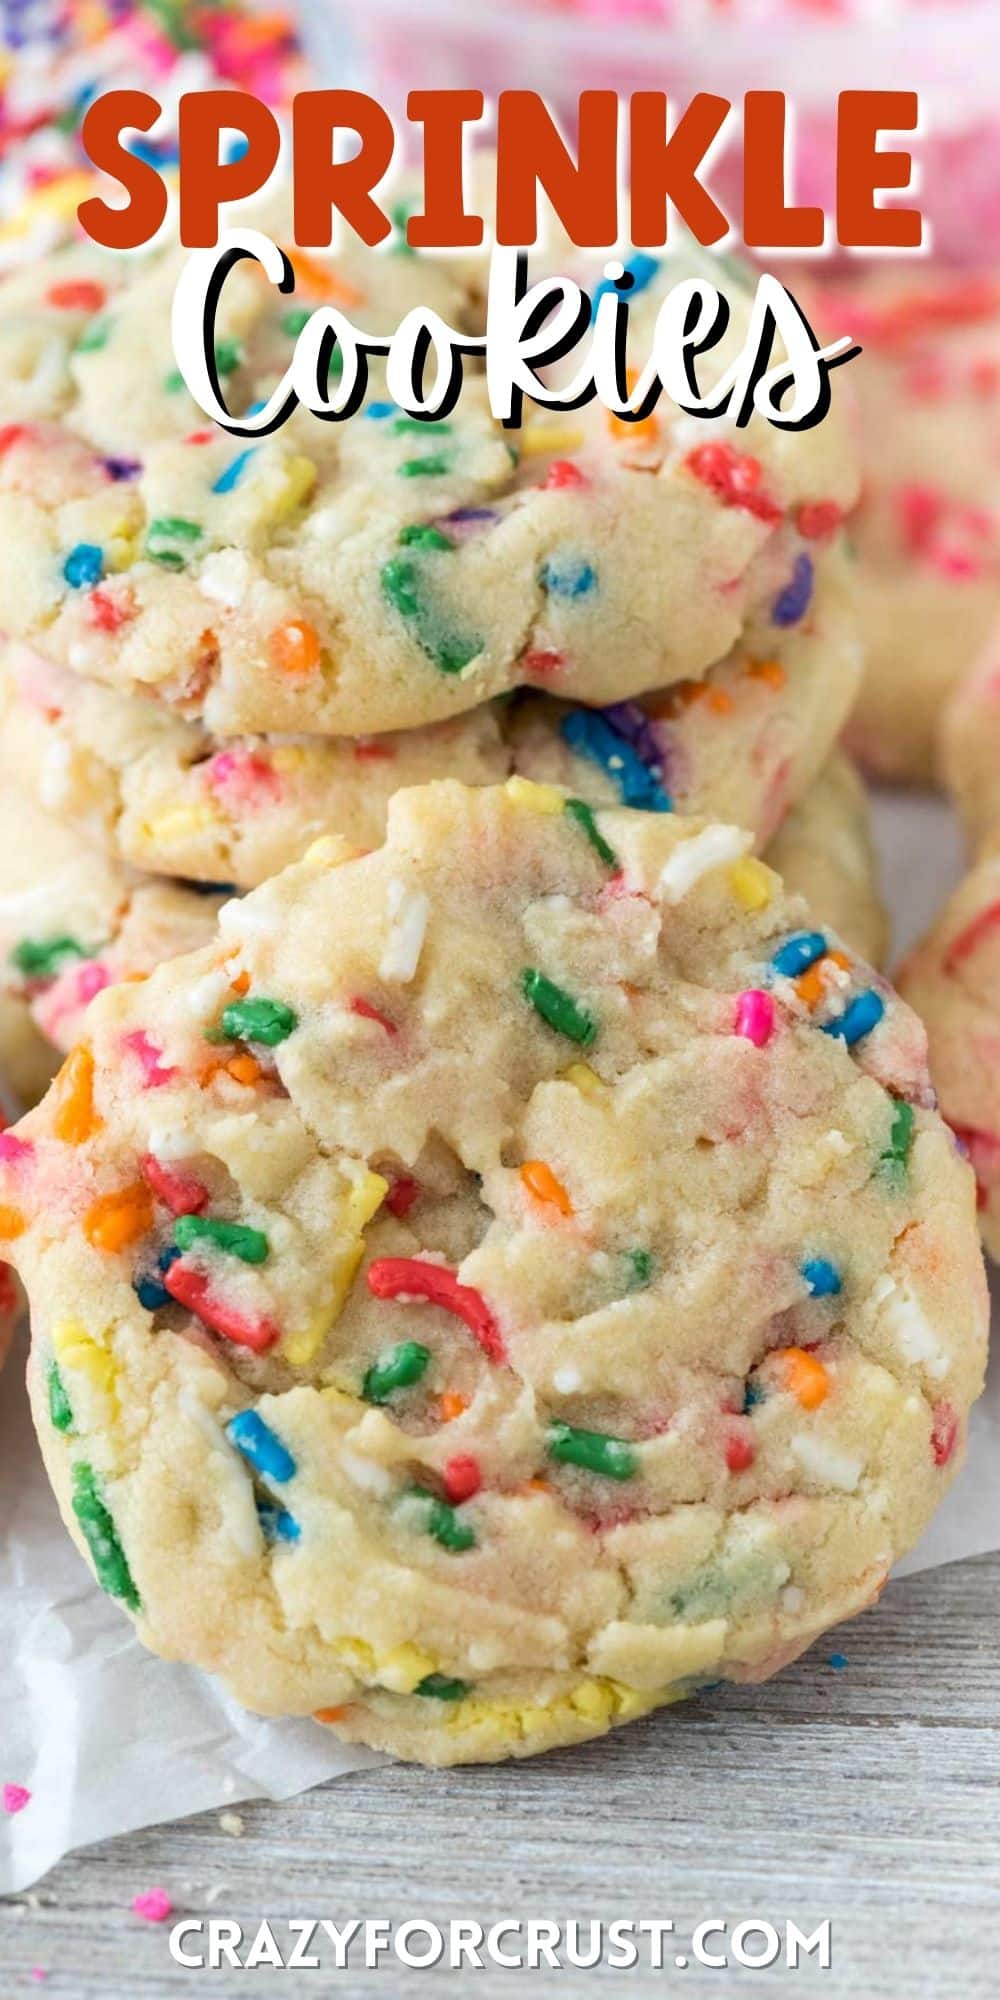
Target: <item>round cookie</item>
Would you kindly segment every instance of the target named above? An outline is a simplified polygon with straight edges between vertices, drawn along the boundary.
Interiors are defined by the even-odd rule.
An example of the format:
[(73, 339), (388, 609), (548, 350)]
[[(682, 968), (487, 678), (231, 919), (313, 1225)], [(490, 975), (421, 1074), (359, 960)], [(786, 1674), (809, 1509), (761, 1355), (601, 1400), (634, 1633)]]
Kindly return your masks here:
[[(55, 397), (51, 416), (3, 430), (0, 463), (0, 626), (88, 678), (150, 692), (221, 737), (264, 731), (359, 735), (442, 721), (524, 683), (595, 705), (703, 674), (738, 642), (750, 619), (769, 609), (787, 627), (808, 615), (815, 556), (857, 494), (854, 464), (835, 414), (809, 430), (780, 433), (756, 414), (746, 428), (661, 412), (638, 429), (587, 411), (576, 423), (536, 410), (520, 432), (507, 431), (490, 416), (483, 376), (469, 374), (454, 415), (428, 431), (377, 393), (349, 423), (323, 423), (306, 413), (249, 447), (206, 422), (176, 381), (168, 310), (181, 259), (171, 252), (149, 258), (84, 331), (69, 360), (72, 392)], [(472, 317), (474, 301), (460, 262), (357, 253), (301, 258), (294, 304), (242, 263), (226, 283), (218, 337), (231, 409), (270, 395), (291, 359), (295, 315), (331, 298), (374, 323), (373, 293), (392, 324), (414, 303), (447, 304), (451, 322)], [(731, 328), (703, 372), (703, 388), (733, 359), (746, 331), (752, 296), (728, 264), (713, 267), (732, 308)], [(644, 330), (682, 265), (665, 258), (643, 279), (640, 318)]]
[(850, 331), (864, 350), (845, 373), (854, 400), (855, 434), (864, 473), (863, 501), (850, 526), (859, 562), (859, 606), (867, 660), (866, 678), (849, 733), (850, 747), (867, 768), (884, 779), (927, 781), (936, 776), (936, 742), (941, 710), (1000, 615), (1000, 282), (992, 275), (965, 275), (907, 265), (829, 284), (819, 293), (819, 309), (834, 332)]
[(749, 625), (742, 644), (700, 681), (591, 713), (537, 694), (489, 704), (441, 725), (365, 740), (257, 737), (221, 742), (152, 701), (106, 688), (56, 668), (25, 646), (8, 648), (0, 737), (0, 769), (12, 773), (52, 810), (73, 818), (137, 867), (251, 887), (299, 856), (314, 837), (333, 831), (364, 847), (381, 840), (389, 797), (400, 787), (447, 775), (471, 785), (502, 781), (512, 770), (565, 785), (593, 801), (711, 813), (721, 811), (754, 831), (763, 846), (817, 775), (849, 710), (861, 671), (849, 567), (841, 553), (830, 549), (817, 558), (814, 597), (807, 617), (790, 629), (766, 620)]
[(163, 960), (197, 947), (213, 935), (221, 894), (137, 874), (60, 822), (17, 787), (6, 782), (0, 795), (0, 1013), (23, 1025), (26, 1047), (34, 1053), (36, 1039), (42, 1038), (37, 1085), (22, 1061), (14, 1074), (7, 1057), (4, 1070), (24, 1096), (41, 1094), (54, 1070), (53, 1049), (68, 1050), (81, 1032), (87, 1006), (98, 992), (119, 979), (142, 976)]
[(944, 712), (941, 734), (941, 764), (943, 777), (957, 805), (971, 846), (975, 852), (1000, 840), (1000, 628), (996, 628), (973, 670), (964, 678)]
[(20, 1122), (0, 1196), (25, 1224), (12, 1246), (32, 1298), (32, 1403), (49, 1471), (75, 1538), (152, 1649), (214, 1671), (253, 1710), (316, 1715), (345, 1735), (436, 1764), (524, 1754), (587, 1737), (718, 1677), (761, 1678), (874, 1597), (947, 1488), (983, 1369), (987, 1305), (969, 1169), (931, 1105), (922, 1027), (888, 987), (834, 946), (732, 827), (624, 810), (590, 812), (554, 789), (517, 778), (477, 792), (447, 782), (396, 796), (383, 849), (351, 859), (335, 841), (221, 913), (219, 943), (102, 995), (46, 1104)]
[(980, 860), (953, 894), (930, 933), (908, 958), (899, 975), (900, 990), (923, 1019), (928, 1034), (931, 1072), (943, 1114), (966, 1148), (977, 1179), (980, 1224), (986, 1249), (1000, 1262), (1000, 853), (998, 849)]

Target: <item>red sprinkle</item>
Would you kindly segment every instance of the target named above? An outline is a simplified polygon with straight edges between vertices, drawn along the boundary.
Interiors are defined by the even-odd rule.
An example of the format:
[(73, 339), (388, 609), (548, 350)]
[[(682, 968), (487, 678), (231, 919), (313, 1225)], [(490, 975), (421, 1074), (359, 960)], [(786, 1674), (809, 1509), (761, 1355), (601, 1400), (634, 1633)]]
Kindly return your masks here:
[(237, 1345), (245, 1346), (258, 1353), (266, 1352), (280, 1337), (280, 1329), (268, 1319), (251, 1317), (230, 1304), (210, 1295), (208, 1278), (180, 1260), (171, 1265), (163, 1275), (163, 1285), (176, 1301), (196, 1314), (205, 1324)]
[(394, 761), (398, 752), (391, 746), (374, 739), (358, 739), (353, 745), (353, 755), (357, 761)]
[(11, 423), (0, 427), (0, 454), (4, 454), (23, 438), (29, 435), (26, 425), (15, 423)]
[(155, 1888), (135, 1896), (131, 1906), (133, 1912), (144, 1920), (153, 1923), (162, 1923), (172, 1914), (174, 1906), (172, 1900), (166, 1891), (161, 1888)]
[(147, 1154), (141, 1162), (141, 1172), (152, 1192), (174, 1215), (197, 1214), (203, 1212), (209, 1201), (209, 1191), (195, 1177), (175, 1170), (156, 1159), (155, 1155)]
[(951, 1404), (942, 1400), (934, 1406), (932, 1413), (931, 1448), (935, 1466), (944, 1466), (953, 1455), (958, 1440), (959, 1428), (958, 1416)]
[(382, 1258), (374, 1261), (367, 1271), (367, 1282), (374, 1296), (383, 1299), (393, 1299), (402, 1295), (426, 1301), (454, 1314), (464, 1322), (490, 1361), (501, 1364), (506, 1358), (506, 1351), (496, 1320), (482, 1296), (476, 1289), (461, 1284), (454, 1273), (446, 1268), (422, 1259), (402, 1258)]
[(684, 462), (693, 475), (714, 492), (724, 505), (742, 508), (768, 524), (774, 524), (782, 519), (782, 509), (777, 502), (758, 490), (762, 472), (760, 462), (752, 456), (740, 453), (727, 443), (716, 441), (698, 446), (688, 454)]
[(99, 310), (106, 300), (106, 289), (95, 281), (82, 280), (66, 281), (53, 285), (46, 295), (46, 302), (56, 308), (92, 312)]
[(442, 1476), (448, 1500), (455, 1506), (469, 1499), (482, 1487), (482, 1477), (478, 1462), (470, 1455), (460, 1454), (451, 1458), (444, 1466)]
[(95, 588), (89, 595), (87, 601), (87, 613), (91, 624), (98, 629), (113, 633), (134, 616), (134, 605), (129, 597), (114, 597), (105, 589)]
[(361, 996), (353, 996), (348, 1003), (349, 1009), (355, 1015), (378, 1024), (389, 1036), (397, 1036), (398, 1026)]
[(832, 536), (839, 528), (844, 518), (842, 509), (833, 501), (804, 503), (799, 507), (796, 516), (796, 528), (805, 539), (822, 540)]
[(531, 678), (544, 679), (563, 670), (567, 663), (567, 657), (563, 652), (556, 649), (529, 649), (521, 656), (521, 665), (526, 675)]
[(556, 491), (586, 488), (589, 484), (587, 477), (572, 460), (558, 459), (552, 461), (542, 484), (542, 490)]
[(743, 1472), (751, 1466), (755, 1457), (755, 1445), (748, 1426), (742, 1424), (738, 1427), (734, 1425), (727, 1434), (725, 1446), (725, 1459), (728, 1470), (733, 1473)]
[(400, 1218), (405, 1217), (418, 1198), (421, 1191), (419, 1184), (413, 1177), (402, 1175), (394, 1180), (385, 1199), (385, 1205), (391, 1213)]
[(0, 1804), (4, 1813), (13, 1816), (21, 1812), (30, 1802), (32, 1795), (28, 1789), (18, 1784), (9, 1782), (4, 1784), (0, 1793)]
[(973, 953), (992, 929), (1000, 924), (1000, 900), (979, 913), (952, 942), (945, 956), (945, 969), (948, 973)]

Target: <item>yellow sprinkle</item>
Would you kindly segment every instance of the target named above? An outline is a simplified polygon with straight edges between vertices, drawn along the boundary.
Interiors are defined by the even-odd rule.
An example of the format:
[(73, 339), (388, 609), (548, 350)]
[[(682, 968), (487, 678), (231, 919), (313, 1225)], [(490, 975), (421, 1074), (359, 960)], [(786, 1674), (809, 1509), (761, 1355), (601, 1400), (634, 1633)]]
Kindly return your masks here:
[(104, 545), (106, 570), (116, 573), (120, 573), (132, 567), (140, 554), (141, 542), (139, 537), (123, 531), (111, 536)]
[(399, 1646), (378, 1661), (377, 1670), (379, 1684), (394, 1692), (402, 1694), (410, 1693), (426, 1676), (436, 1670), (436, 1663), (433, 1657), (412, 1644), (405, 1643)]
[(507, 780), (504, 789), (509, 799), (514, 803), (536, 813), (551, 815), (562, 813), (566, 803), (566, 795), (555, 786), (538, 783), (516, 775)]
[(561, 1075), (561, 1080), (571, 1084), (584, 1096), (593, 1101), (607, 1094), (607, 1086), (590, 1065), (584, 1062), (574, 1062)]
[(375, 1674), (376, 1660), (375, 1653), (368, 1643), (356, 1637), (344, 1637), (333, 1642), (333, 1650), (356, 1677), (363, 1680), (371, 1680)]
[(521, 455), (528, 457), (539, 455), (571, 452), (579, 449), (584, 443), (584, 433), (579, 429), (537, 424), (524, 431), (520, 440)]
[(92, 173), (77, 173), (64, 176), (35, 191), (23, 202), (16, 215), (0, 229), (0, 241), (13, 240), (28, 234), (32, 226), (37, 220), (49, 217), (72, 220), (81, 201), (96, 191), (97, 177)]
[(334, 1254), (329, 1294), (322, 1311), (309, 1326), (286, 1336), (282, 1344), (282, 1356), (291, 1366), (302, 1367), (311, 1361), (342, 1311), (364, 1253), (363, 1229), (376, 1213), (388, 1192), (389, 1183), (381, 1176), (366, 1170), (359, 1175), (344, 1197), (337, 1221), (338, 1234), (342, 1231), (347, 1240)]
[(111, 1396), (114, 1395), (117, 1371), (113, 1358), (109, 1351), (92, 1338), (81, 1323), (73, 1320), (55, 1322), (52, 1334), (52, 1342), (54, 1353), (61, 1364), (85, 1376), (95, 1387)]
[(144, 835), (155, 840), (170, 842), (217, 824), (217, 815), (208, 804), (199, 806), (183, 805), (173, 808), (145, 823), (143, 829)]
[(610, 1716), (614, 1703), (611, 1691), (607, 1684), (596, 1680), (589, 1680), (581, 1683), (573, 1692), (569, 1699), (571, 1707), (588, 1720), (600, 1721)]
[(316, 483), (317, 469), (315, 462), (303, 455), (297, 454), (290, 457), (281, 468), (281, 487), (269, 512), (270, 518), (281, 518), (295, 509), (308, 497)]
[(763, 909), (772, 899), (778, 886), (778, 878), (773, 871), (757, 858), (748, 855), (732, 865), (728, 872), (729, 884), (738, 900), (748, 911)]
[[(361, 855), (365, 851), (354, 846), (339, 834), (327, 834), (316, 839), (304, 852), (302, 860), (306, 865), (318, 867), (325, 866), (338, 866)], [(277, 762), (276, 756), (273, 761)]]

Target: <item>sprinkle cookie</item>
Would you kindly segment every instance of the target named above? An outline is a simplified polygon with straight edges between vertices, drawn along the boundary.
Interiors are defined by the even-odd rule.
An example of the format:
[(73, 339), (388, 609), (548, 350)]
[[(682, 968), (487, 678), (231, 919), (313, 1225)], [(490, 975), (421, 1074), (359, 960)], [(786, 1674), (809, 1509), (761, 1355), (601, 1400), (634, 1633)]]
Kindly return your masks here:
[(748, 626), (742, 644), (703, 677), (642, 699), (590, 711), (540, 694), (499, 701), (424, 729), (356, 740), (265, 736), (219, 741), (156, 702), (102, 686), (55, 667), (26, 646), (8, 648), (0, 737), (0, 767), (137, 867), (251, 887), (291, 861), (319, 834), (335, 831), (361, 847), (381, 841), (388, 799), (400, 787), (448, 775), (472, 786), (501, 781), (515, 769), (546, 782), (559, 782), (595, 802), (685, 813), (723, 811), (767, 844), (784, 815), (815, 779), (849, 710), (862, 670), (847, 563), (832, 549), (817, 557), (814, 600), (807, 616), (792, 629), (766, 619)]
[(439, 784), (395, 797), (384, 848), (351, 860), (335, 842), (221, 913), (218, 943), (100, 996), (50, 1096), (8, 1140), (0, 1197), (20, 1229), (11, 1246), (32, 1298), (34, 1414), (61, 1507), (92, 1568), (154, 1650), (207, 1667), (257, 1712), (312, 1714), (344, 1735), (435, 1764), (519, 1755), (586, 1738), (720, 1677), (763, 1677), (873, 1598), (948, 1486), (983, 1369), (986, 1303), (970, 1172), (931, 1105), (921, 1024), (885, 985), (809, 916), (733, 827), (587, 804), (517, 776), (498, 790)]
[(79, 1035), (87, 1005), (104, 987), (122, 978), (141, 977), (162, 960), (197, 947), (212, 935), (221, 894), (139, 875), (84, 840), (17, 788), (6, 783), (0, 796), (0, 1005), (19, 1021), (24, 1015), (46, 1044), (43, 1073), (36, 1095), (46, 1086), (53, 1069), (51, 1049), (67, 1050)]
[(901, 992), (923, 1018), (929, 1038), (931, 1070), (943, 1113), (965, 1147), (976, 1175), (981, 1231), (989, 1254), (1000, 1262), (1000, 844), (979, 861), (952, 896), (927, 938), (911, 955), (899, 974)]
[(864, 472), (864, 496), (850, 529), (859, 555), (859, 603), (868, 664), (864, 687), (850, 730), (850, 747), (869, 770), (886, 779), (928, 781), (936, 775), (936, 740), (942, 706), (984, 644), (1000, 612), (1000, 286), (994, 278), (906, 267), (828, 286), (821, 295), (822, 310), (834, 331), (850, 331), (864, 351), (845, 373), (846, 409), (855, 404), (856, 436)]
[[(803, 432), (779, 432), (756, 415), (745, 430), (664, 411), (637, 428), (592, 409), (578, 425), (536, 409), (521, 431), (506, 431), (490, 416), (482, 377), (468, 376), (454, 415), (431, 426), (406, 416), (377, 390), (349, 424), (324, 423), (301, 411), (275, 434), (248, 445), (207, 423), (178, 380), (170, 342), (169, 304), (181, 260), (171, 252), (143, 259), (112, 297), (96, 300), (52, 391), (24, 418), (24, 381), (0, 431), (0, 627), (81, 675), (124, 689), (143, 689), (220, 737), (277, 731), (359, 736), (442, 721), (523, 684), (596, 706), (706, 674), (765, 613), (786, 630), (809, 618), (817, 557), (857, 495), (854, 465), (835, 415)], [(215, 361), (232, 409), (242, 411), (275, 388), (311, 306), (346, 303), (364, 324), (397, 323), (411, 303), (437, 304), (453, 324), (475, 317), (474, 290), (459, 261), (345, 252), (336, 259), (301, 255), (294, 301), (275, 293), (254, 266), (240, 264), (225, 285)], [(28, 284), (45, 315), (61, 289), (58, 260), (0, 290), (0, 321), (20, 316)], [(731, 330), (712, 358), (721, 370), (743, 344), (751, 296), (726, 265), (715, 267), (732, 305)], [(642, 325), (679, 271), (670, 259), (645, 261)], [(22, 336), (1, 324), (0, 345)]]

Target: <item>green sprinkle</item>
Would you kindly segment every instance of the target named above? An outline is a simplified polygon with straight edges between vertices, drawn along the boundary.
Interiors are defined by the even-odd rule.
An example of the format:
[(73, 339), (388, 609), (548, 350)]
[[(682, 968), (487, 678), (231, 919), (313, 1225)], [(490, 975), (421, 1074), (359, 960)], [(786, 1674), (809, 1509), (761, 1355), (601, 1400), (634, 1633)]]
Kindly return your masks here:
[(444, 476), (451, 470), (451, 460), (449, 455), (441, 453), (418, 458), (414, 458), (403, 461), (397, 469), (399, 476), (406, 478), (437, 477)]
[(460, 1679), (447, 1677), (438, 1673), (429, 1673), (417, 1684), (413, 1692), (420, 1696), (448, 1702), (463, 1700), (471, 1692), (471, 1684), (465, 1682)]
[(393, 420), (391, 426), (392, 435), (401, 435), (414, 434), (421, 435), (451, 435), (452, 427), (449, 421), (425, 419), (401, 415)]
[(243, 357), (243, 352), (239, 343), (231, 339), (223, 339), (216, 343), (214, 354), (216, 370), (220, 378), (232, 373), (239, 367)]
[(53, 979), (68, 959), (86, 959), (89, 954), (84, 946), (71, 935), (64, 934), (48, 939), (23, 938), (14, 948), (10, 955), (10, 961), (25, 977), (33, 979)]
[(298, 1025), (298, 1015), (284, 1003), (265, 998), (257, 999), (240, 999), (227, 1006), (222, 1015), (222, 1028), (227, 1038), (259, 1043), (269, 1047), (275, 1046), (289, 1037)]
[(180, 543), (192, 543), (201, 539), (203, 531), (200, 525), (183, 517), (156, 517), (148, 525), (144, 552), (161, 566), (176, 570), (184, 567), (185, 561), (183, 550), (173, 545)]
[(418, 574), (415, 564), (407, 560), (394, 558), (382, 566), (381, 581), (384, 596), (406, 621), (417, 621), (422, 615)]
[(901, 1100), (896, 1106), (891, 1127), (888, 1147), (880, 1156), (880, 1164), (890, 1178), (900, 1178), (906, 1173), (913, 1139), (914, 1113), (912, 1105)]
[(454, 545), (441, 530), (427, 524), (411, 524), (403, 529), (398, 537), (401, 546), (413, 546), (436, 550), (452, 552)]
[(54, 1429), (63, 1434), (70, 1434), (73, 1429), (73, 1416), (71, 1406), (58, 1364), (53, 1361), (47, 1371), (47, 1388), (50, 1420)]
[(590, 843), (602, 861), (611, 866), (617, 866), (617, 857), (613, 849), (605, 839), (597, 825), (593, 809), (582, 800), (575, 798), (571, 798), (566, 801), (565, 810), (581, 827)]
[(163, 387), (165, 392), (169, 394), (179, 393), (185, 386), (185, 380), (183, 374), (176, 369), (169, 372), (163, 379)]
[(395, 229), (398, 233), (397, 239), (392, 246), (392, 253), (398, 255), (413, 256), (417, 253), (407, 240), (406, 232), (408, 221), (418, 205), (416, 198), (407, 198), (399, 201), (389, 209), (389, 215)]
[(112, 323), (108, 317), (92, 319), (82, 330), (74, 346), (74, 353), (84, 353), (98, 351), (105, 346), (109, 337)]
[(631, 1276), (630, 1290), (645, 1288), (651, 1282), (655, 1269), (655, 1260), (649, 1249), (637, 1248), (626, 1252), (626, 1261), (630, 1268)]
[(120, 1599), (134, 1612), (140, 1608), (140, 1600), (111, 1515), (101, 1496), (96, 1474), (89, 1464), (81, 1462), (72, 1467), (72, 1507), (88, 1547), (99, 1583), (107, 1593)]
[(264, 1263), (269, 1255), (268, 1237), (259, 1229), (218, 1219), (191, 1214), (180, 1217), (175, 1225), (174, 1241), (182, 1251), (195, 1247), (201, 1241), (210, 1242), (248, 1264), (257, 1265)]
[(395, 1390), (409, 1387), (421, 1380), (431, 1360), (431, 1354), (428, 1348), (414, 1341), (404, 1341), (390, 1350), (366, 1371), (361, 1392), (365, 1400), (377, 1404), (385, 1403)]
[(581, 1046), (590, 1046), (596, 1038), (598, 1024), (588, 1010), (568, 993), (535, 968), (525, 968), (521, 977), (521, 989), (524, 996), (548, 1025)]
[[(482, 640), (477, 636), (465, 636), (441, 629), (438, 621), (425, 599), (419, 563), (404, 557), (394, 557), (383, 565), (380, 577), (383, 594), (403, 619), (412, 626), (417, 643), (439, 669), (448, 674), (461, 672), (482, 651)], [(442, 536), (441, 541), (420, 538), (414, 545), (430, 548), (451, 547)], [(424, 535), (437, 534), (436, 530), (428, 530)], [(404, 537), (412, 532), (404, 529)]]
[(547, 1448), (549, 1457), (558, 1462), (575, 1466), (622, 1482), (633, 1478), (638, 1470), (638, 1458), (634, 1447), (629, 1443), (601, 1433), (580, 1429), (561, 1423), (554, 1423), (549, 1430)]
[(312, 308), (300, 307), (292, 309), (283, 316), (280, 323), (282, 331), (293, 338), (297, 338), (307, 324), (312, 315)]
[(423, 1488), (415, 1487), (410, 1490), (410, 1497), (423, 1503), (425, 1529), (439, 1544), (450, 1552), (465, 1552), (476, 1545), (476, 1535), (471, 1525), (459, 1520), (455, 1509), (447, 1502), (429, 1493)]

